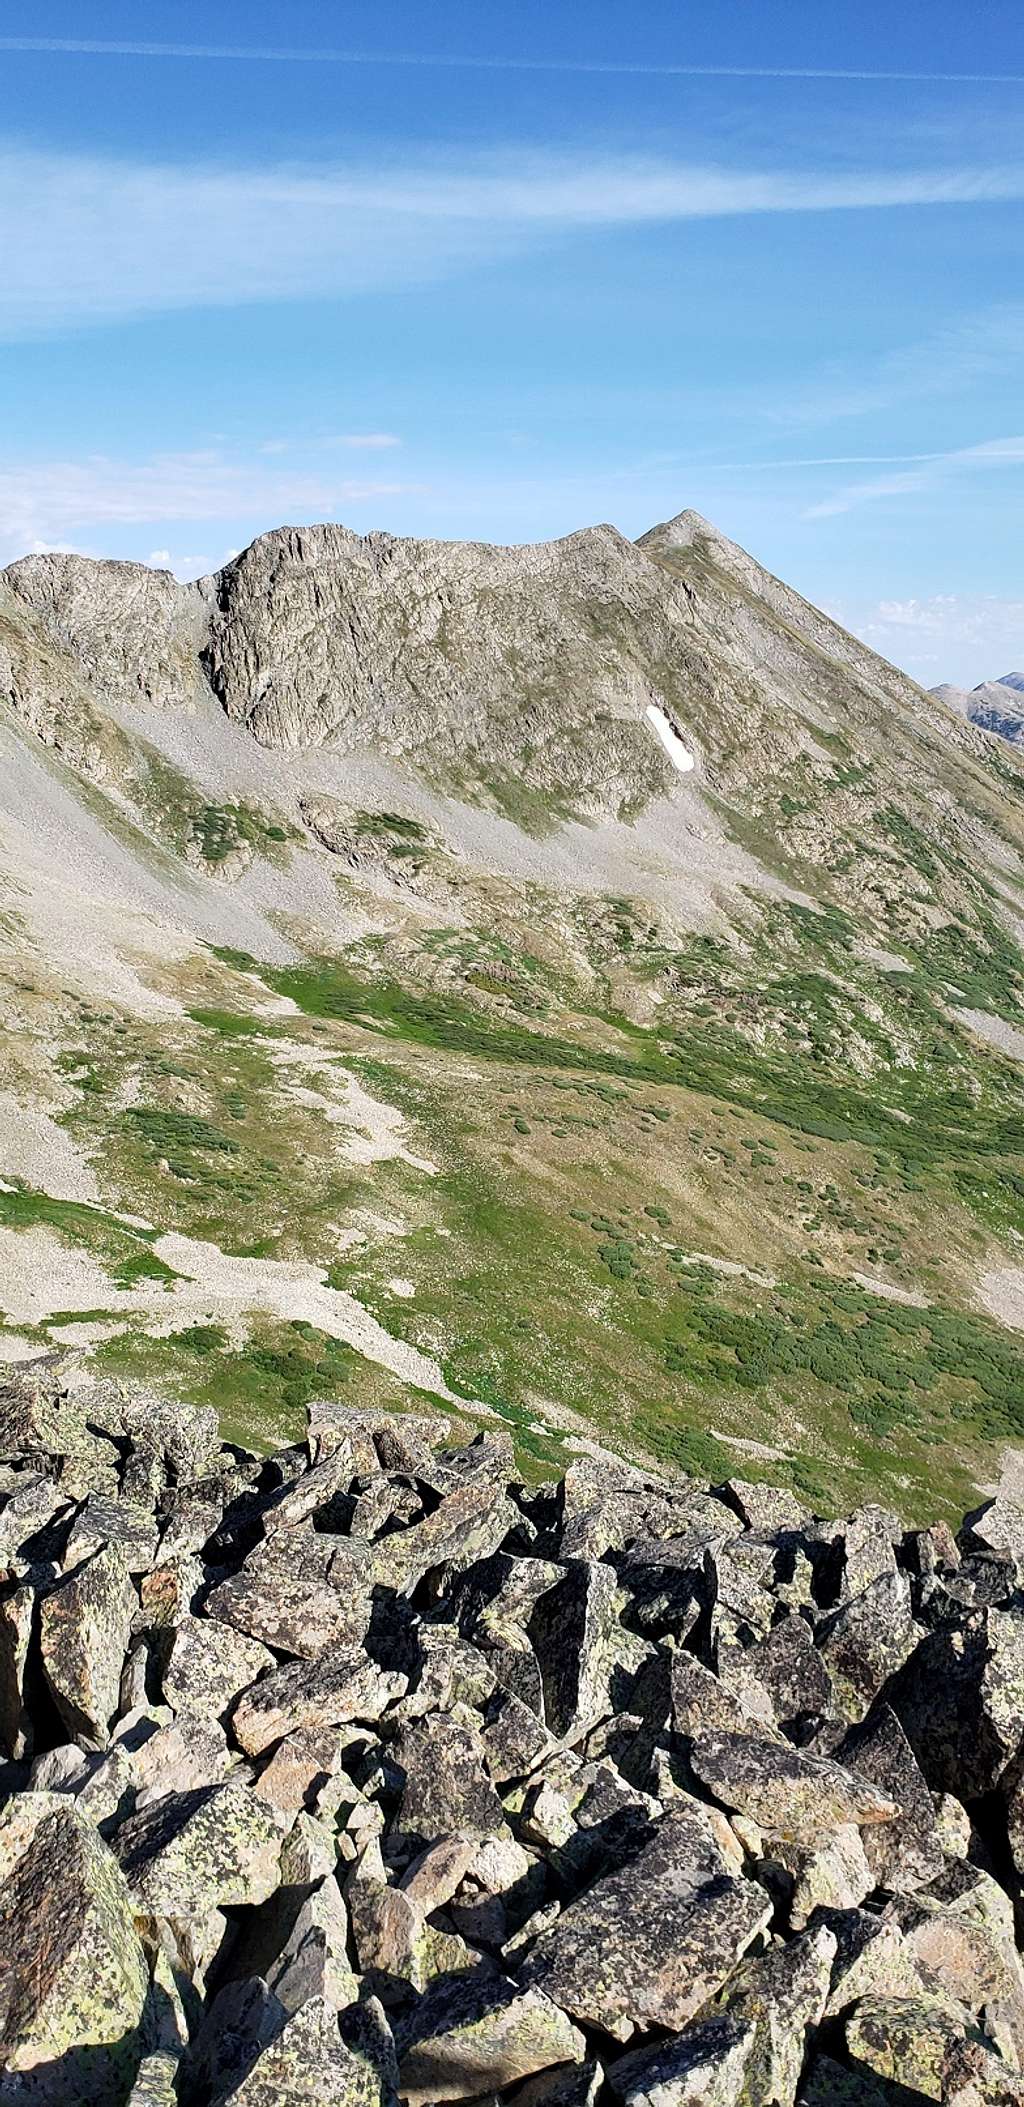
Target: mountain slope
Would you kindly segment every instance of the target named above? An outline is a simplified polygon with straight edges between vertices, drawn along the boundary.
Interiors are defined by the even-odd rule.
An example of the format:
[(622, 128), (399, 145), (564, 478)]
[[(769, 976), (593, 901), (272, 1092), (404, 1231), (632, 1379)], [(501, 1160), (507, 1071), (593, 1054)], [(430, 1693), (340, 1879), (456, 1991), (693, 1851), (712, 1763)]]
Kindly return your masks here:
[(1024, 744), (1024, 674), (1010, 673), (994, 680), (980, 683), (970, 692), (945, 683), (931, 691), (933, 695), (980, 729), (994, 733), (1013, 744)]
[(325, 526), (266, 534), (216, 576), (187, 587), (142, 567), (59, 555), (24, 558), (0, 576), (0, 990), (11, 1055), (0, 1201), (0, 1343), (14, 1356), (69, 1342), (217, 1404), (245, 1436), (287, 1430), (311, 1386), (346, 1382), (361, 1400), (392, 1403), (410, 1390), (504, 1414), (539, 1469), (584, 1437), (835, 1489), (836, 1498), (878, 1489), (908, 1509), (958, 1504), (1023, 1425), (1024, 1211), (1024, 763), (883, 661), (690, 512), (631, 543), (606, 525), (526, 550), (413, 541)]

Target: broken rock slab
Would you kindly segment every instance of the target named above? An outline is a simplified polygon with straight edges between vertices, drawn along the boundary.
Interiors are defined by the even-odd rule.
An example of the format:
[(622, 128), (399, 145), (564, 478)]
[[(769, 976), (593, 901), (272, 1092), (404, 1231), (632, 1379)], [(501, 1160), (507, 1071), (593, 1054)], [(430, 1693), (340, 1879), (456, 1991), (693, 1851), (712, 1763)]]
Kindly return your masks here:
[(89, 1822), (67, 1798), (28, 1793), (16, 1796), (0, 1814), (0, 2102), (31, 2101), (51, 2107), (80, 2107), (84, 2098), (100, 2107), (122, 2107), (138, 2062), (150, 1973), (134, 1921), (133, 1902), (118, 1864)]
[(689, 1759), (697, 1776), (727, 1808), (753, 1818), (766, 1834), (812, 1848), (826, 1841), (839, 1827), (892, 1821), (898, 1811), (897, 1803), (867, 1779), (830, 1759), (808, 1755), (784, 1743), (719, 1730), (697, 1737)]
[(500, 2092), (520, 2080), (561, 2065), (582, 2062), (586, 2052), (585, 2038), (558, 2006), (535, 1988), (520, 1990), (506, 1978), (473, 1975), (438, 1984), (423, 1998), (399, 2035), (401, 2097), (408, 2107), (435, 2107), (439, 2101), (471, 2100), (491, 2092)]
[(523, 1975), (574, 2017), (626, 2041), (637, 2026), (681, 2027), (725, 1984), (745, 1950), (772, 1919), (771, 1897), (756, 1882), (729, 1877), (709, 1824), (697, 1812), (671, 1809), (656, 1827), (647, 1846), (623, 1866), (597, 1882), (567, 1908), (534, 1943)]

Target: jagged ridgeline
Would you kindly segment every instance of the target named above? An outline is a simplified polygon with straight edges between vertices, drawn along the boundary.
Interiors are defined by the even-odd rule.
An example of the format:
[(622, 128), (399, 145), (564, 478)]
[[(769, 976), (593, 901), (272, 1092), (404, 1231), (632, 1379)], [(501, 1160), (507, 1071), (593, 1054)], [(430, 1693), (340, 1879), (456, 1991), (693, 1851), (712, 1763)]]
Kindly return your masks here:
[(438, 1408), (513, 1434), (519, 1469), (538, 1483), (559, 1473), (580, 1441), (719, 1480), (741, 1472), (835, 1511), (878, 1497), (908, 1519), (956, 1518), (1014, 1465), (1024, 1428), (1024, 884), (1021, 756), (894, 670), (690, 512), (632, 543), (606, 525), (528, 549), (422, 542), (325, 526), (267, 534), (215, 576), (187, 585), (142, 566), (49, 554), (14, 563), (0, 582), (0, 1351), (14, 1362), (73, 1346), (100, 1378), (124, 1378), (219, 1413), (222, 1431), (254, 1448), (298, 1438), (310, 1397), (343, 1394), (354, 1409)]
[(1024, 2100), (1024, 1977), (1017, 1941), (1024, 1862), (1024, 1509), (1005, 1497), (982, 1504), (954, 1536), (946, 1523), (911, 1529), (877, 1504), (822, 1521), (787, 1491), (734, 1478), (715, 1485), (584, 1454), (554, 1483), (525, 1485), (506, 1429), (455, 1443), (445, 1414), (388, 1415), (315, 1399), (304, 1438), (268, 1457), (220, 1441), (216, 1415), (53, 1362), (0, 1384), (0, 1786), (0, 2104), (43, 2107), (568, 2107), (1010, 2107)]

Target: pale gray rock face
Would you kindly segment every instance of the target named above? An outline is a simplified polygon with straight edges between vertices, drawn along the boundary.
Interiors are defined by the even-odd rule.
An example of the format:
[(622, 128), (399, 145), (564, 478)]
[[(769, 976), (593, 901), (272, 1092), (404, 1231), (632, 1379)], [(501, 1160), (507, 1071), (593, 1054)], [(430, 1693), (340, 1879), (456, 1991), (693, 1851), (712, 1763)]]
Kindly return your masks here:
[(170, 573), (127, 561), (86, 562), (63, 551), (23, 558), (8, 568), (4, 578), (20, 604), (42, 621), (48, 634), (71, 655), (90, 681), (125, 700), (177, 706), (194, 699), (203, 683), (196, 655), (205, 629), (205, 598), (196, 586), (181, 585)]
[(929, 692), (978, 728), (1016, 744), (1024, 743), (1024, 674), (1013, 673), (982, 682), (968, 691), (945, 682)]

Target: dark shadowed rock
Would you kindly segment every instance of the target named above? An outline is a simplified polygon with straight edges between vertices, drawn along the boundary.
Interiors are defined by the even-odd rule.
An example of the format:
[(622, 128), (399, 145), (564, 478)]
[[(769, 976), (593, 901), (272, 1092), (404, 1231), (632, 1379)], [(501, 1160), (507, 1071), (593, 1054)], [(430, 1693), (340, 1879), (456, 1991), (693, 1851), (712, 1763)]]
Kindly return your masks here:
[(617, 1613), (619, 1592), (615, 1574), (607, 1564), (581, 1561), (570, 1566), (561, 1582), (541, 1596), (530, 1617), (528, 1631), (541, 1671), (546, 1725), (556, 1737), (572, 1738), (612, 1709), (611, 1686), (614, 1671), (625, 1650)]
[(481, 1740), (464, 1725), (439, 1713), (403, 1730), (395, 1752), (404, 1780), (398, 1820), (401, 1830), (428, 1843), (452, 1834), (481, 1838), (504, 1830), (504, 1809), (489, 1776)]
[(896, 1715), (884, 1702), (873, 1709), (865, 1723), (848, 1734), (840, 1747), (840, 1759), (872, 1783), (898, 1806), (899, 1812), (892, 1821), (865, 1828), (863, 1838), (864, 1850), (879, 1887), (908, 1891), (933, 1879), (943, 1866), (943, 1852), (938, 1838), (931, 1794)]
[(30, 1654), (37, 1611), (37, 1596), (33, 1587), (14, 1584), (0, 1592), (0, 1753), (15, 1760), (32, 1755), (34, 1732), (26, 1679), (29, 1673)]
[(535, 1988), (521, 1991), (503, 1977), (470, 1977), (438, 1985), (424, 1997), (399, 2035), (401, 2097), (411, 2107), (433, 2107), (440, 2101), (469, 2099), (499, 2091), (532, 2074), (568, 2063), (582, 2062), (586, 2047), (584, 2037), (557, 2006)]

